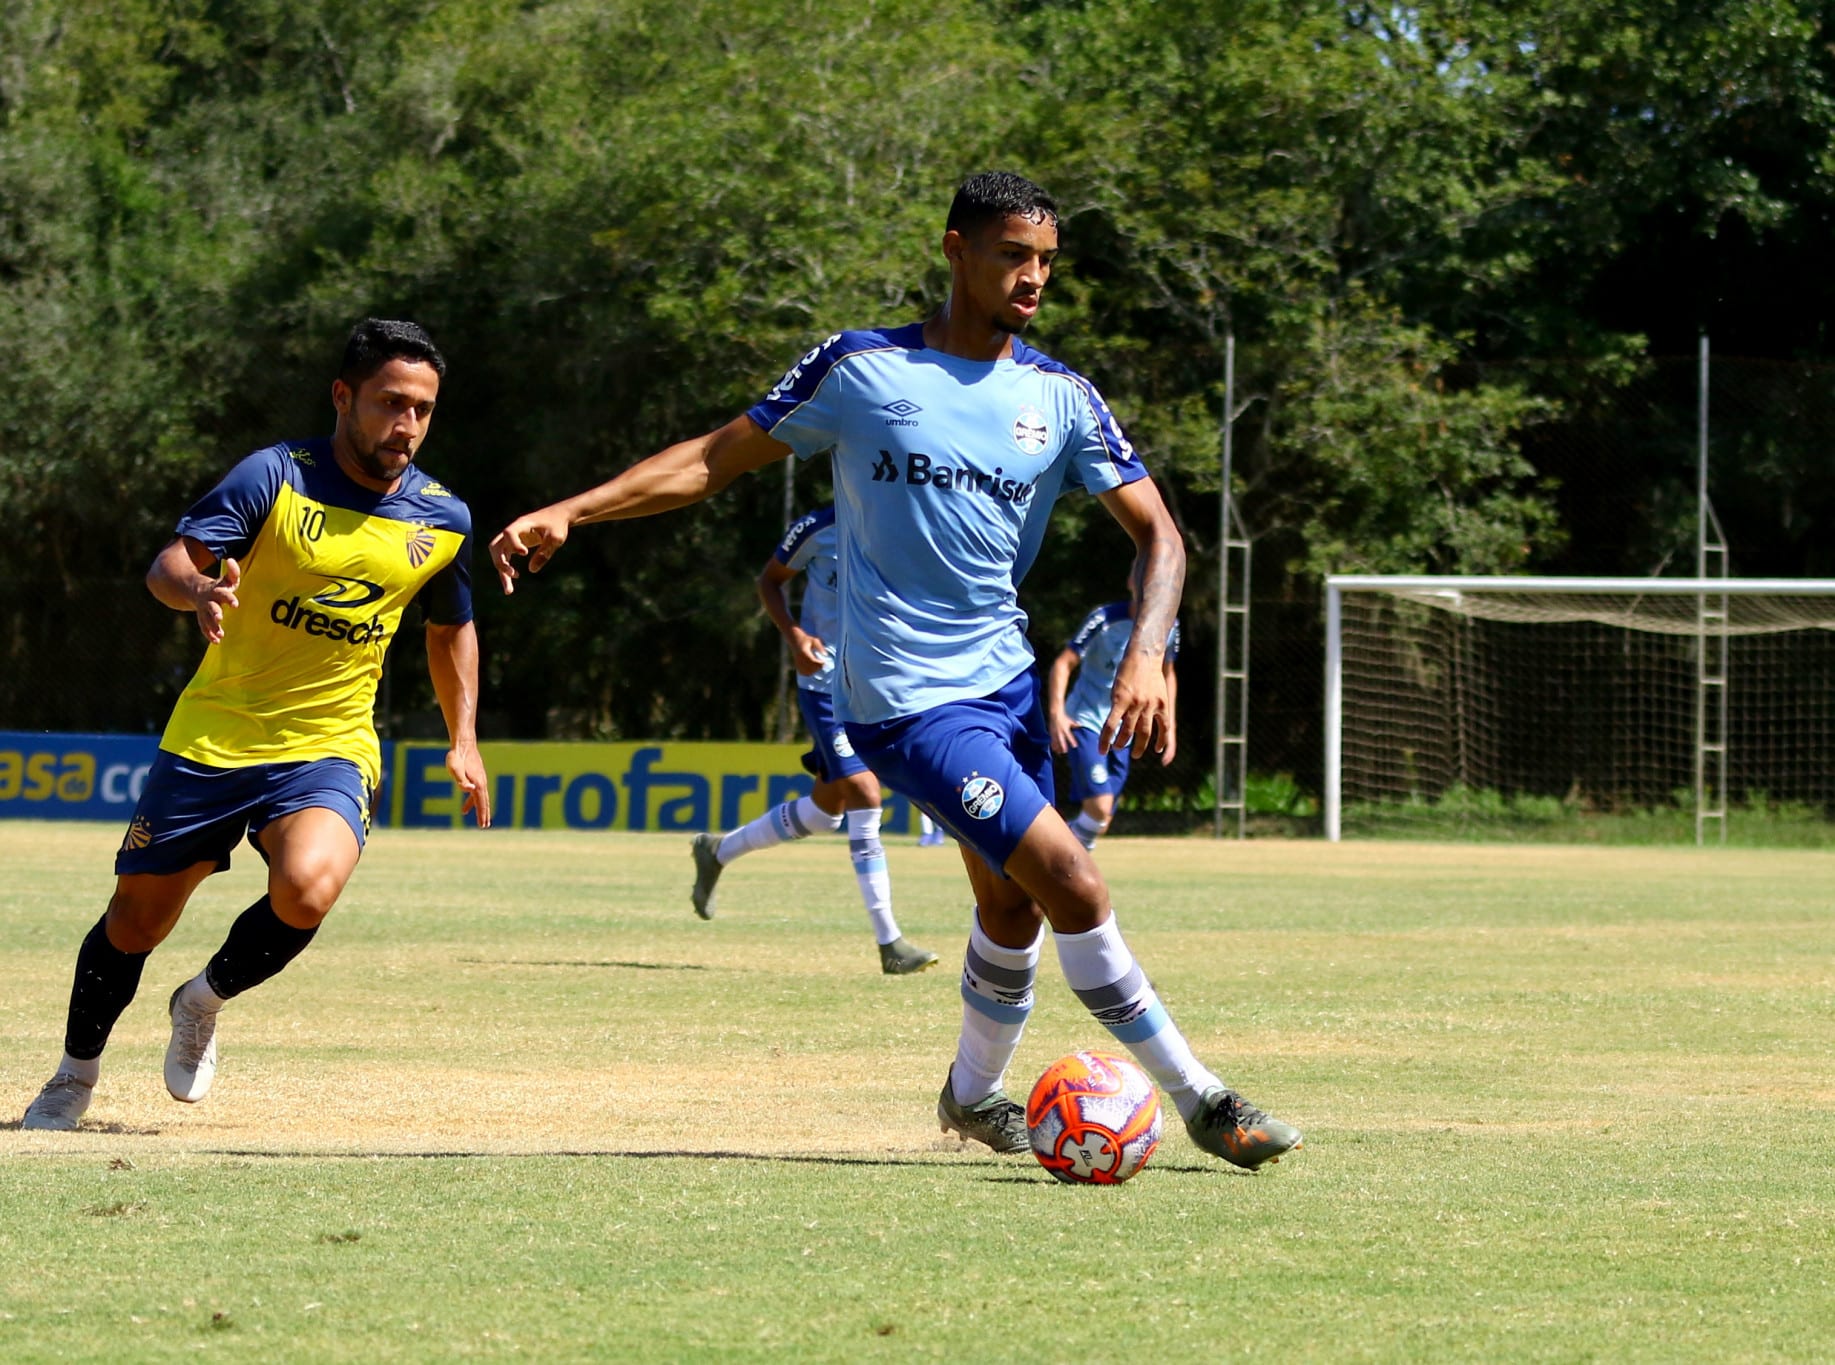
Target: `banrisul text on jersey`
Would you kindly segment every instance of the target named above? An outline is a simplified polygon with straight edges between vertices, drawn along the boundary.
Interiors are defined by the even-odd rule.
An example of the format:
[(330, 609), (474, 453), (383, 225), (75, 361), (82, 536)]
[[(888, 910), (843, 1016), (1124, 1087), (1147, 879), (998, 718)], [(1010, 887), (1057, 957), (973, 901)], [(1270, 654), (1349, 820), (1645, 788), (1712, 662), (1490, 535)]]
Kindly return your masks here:
[(1070, 487), (1101, 494), (1146, 475), (1094, 386), (1073, 371), (1015, 339), (1010, 357), (973, 361), (925, 346), (921, 324), (894, 329), (842, 332), (805, 355), (747, 415), (804, 459), (832, 450), (840, 565), (841, 624), (836, 701), (843, 719), (871, 723), (916, 713), (947, 701), (989, 695), (1031, 666), (1015, 585), (1034, 557), (1051, 504)]

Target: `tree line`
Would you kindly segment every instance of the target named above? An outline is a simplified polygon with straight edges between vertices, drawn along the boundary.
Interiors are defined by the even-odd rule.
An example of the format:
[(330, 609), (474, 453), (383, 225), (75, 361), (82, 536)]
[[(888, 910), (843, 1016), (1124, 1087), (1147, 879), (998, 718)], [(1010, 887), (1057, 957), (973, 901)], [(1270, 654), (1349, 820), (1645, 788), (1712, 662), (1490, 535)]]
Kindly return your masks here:
[[(135, 580), (184, 505), (250, 448), (329, 427), (327, 387), (344, 330), (365, 314), (415, 317), (445, 346), (452, 366), (424, 462), (471, 503), (483, 531), (749, 406), (803, 350), (837, 328), (916, 320), (942, 297), (941, 218), (959, 178), (989, 166), (1022, 170), (1058, 196), (1065, 251), (1032, 340), (1094, 378), (1164, 486), (1194, 550), (1188, 622), (1212, 609), (1225, 338), (1237, 341), (1236, 479), (1261, 593), (1306, 602), (1324, 571), (1644, 571), (1693, 535), (1691, 446), (1659, 449), (1618, 401), (1708, 332), (1722, 353), (1814, 369), (1830, 357), (1831, 6), (1799, 0), (1360, 4), (1336, 0), (864, 0), (844, 7), (798, 0), (11, 0), (0, 17), (0, 510), (6, 523), (0, 723), (67, 723), (80, 704), (41, 676), (52, 660), (85, 659), (156, 719), (192, 645), (166, 621), (111, 668), (133, 631), (96, 585)], [(749, 587), (782, 525), (782, 482), (766, 476), (685, 513), (583, 533), (531, 591), (505, 604), (477, 569), (490, 728), (501, 734), (757, 736), (768, 726), (777, 646)], [(1716, 484), (1750, 519), (1750, 572), (1828, 572), (1829, 480), (1802, 384), (1760, 403), (1717, 458)], [(1025, 593), (1043, 654), (1091, 604), (1120, 594), (1125, 542), (1088, 502), (1068, 504)], [(826, 496), (821, 468), (797, 470), (799, 508)], [(1184, 692), (1197, 741), (1209, 720), (1202, 686)], [(1621, 443), (1624, 463), (1589, 455), (1589, 440)]]

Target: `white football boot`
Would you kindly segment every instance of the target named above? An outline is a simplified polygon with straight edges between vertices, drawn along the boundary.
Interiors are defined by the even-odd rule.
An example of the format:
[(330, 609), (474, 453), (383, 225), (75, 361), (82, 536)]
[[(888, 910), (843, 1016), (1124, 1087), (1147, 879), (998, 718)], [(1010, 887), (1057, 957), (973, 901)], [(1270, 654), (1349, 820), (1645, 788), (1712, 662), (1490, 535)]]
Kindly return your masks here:
[(20, 1124), (21, 1130), (58, 1131), (74, 1131), (91, 1103), (94, 1085), (61, 1070), (47, 1082), (25, 1112)]
[(164, 1062), (164, 1080), (171, 1097), (182, 1102), (194, 1103), (203, 1099), (211, 1089), (217, 1065), (215, 1034), (217, 1011), (197, 1008), (185, 998), (185, 985), (174, 990), (169, 1002), (172, 1031)]

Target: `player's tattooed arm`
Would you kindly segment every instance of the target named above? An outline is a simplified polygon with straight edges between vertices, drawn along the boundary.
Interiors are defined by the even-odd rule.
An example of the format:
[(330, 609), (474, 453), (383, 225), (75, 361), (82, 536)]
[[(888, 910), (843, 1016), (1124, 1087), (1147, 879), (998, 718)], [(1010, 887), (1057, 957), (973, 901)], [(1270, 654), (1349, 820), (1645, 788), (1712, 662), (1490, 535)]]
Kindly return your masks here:
[(744, 414), (713, 432), (665, 448), (605, 482), (562, 501), (518, 518), (491, 540), (490, 553), (505, 594), (512, 593), (519, 573), (512, 560), (527, 554), (529, 572), (538, 572), (565, 543), (573, 526), (648, 516), (696, 503), (720, 491), (741, 474), (785, 458), (791, 448), (768, 434)]
[(1113, 685), (1111, 709), (1098, 744), (1103, 753), (1116, 746), (1131, 746), (1136, 758), (1152, 749), (1160, 753), (1163, 765), (1172, 761), (1176, 753), (1176, 727), (1164, 666), (1169, 640), (1177, 615), (1185, 573), (1185, 553), (1182, 539), (1152, 479), (1142, 479), (1102, 494), (1099, 498), (1135, 543), (1136, 556), (1132, 572), (1134, 628)]
[(201, 542), (189, 536), (174, 537), (156, 556), (146, 575), (146, 586), (159, 602), (177, 611), (194, 613), (205, 639), (214, 645), (224, 639), (224, 612), (239, 605), (237, 591), (242, 573), (236, 559), (224, 557), (215, 576), (209, 570), (217, 566), (217, 557)]

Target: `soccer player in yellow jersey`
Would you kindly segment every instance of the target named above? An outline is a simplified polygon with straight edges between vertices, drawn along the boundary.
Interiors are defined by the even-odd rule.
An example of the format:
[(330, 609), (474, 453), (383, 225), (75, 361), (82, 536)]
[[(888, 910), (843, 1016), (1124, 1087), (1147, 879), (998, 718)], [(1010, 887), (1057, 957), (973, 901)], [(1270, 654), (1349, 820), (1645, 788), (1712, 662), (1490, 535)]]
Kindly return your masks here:
[(429, 336), (414, 323), (368, 319), (353, 328), (331, 395), (337, 418), (331, 437), (277, 444), (248, 456), (187, 512), (146, 576), (153, 597), (177, 611), (194, 613), (209, 647), (174, 710), (116, 861), (117, 891), (79, 949), (67, 1020), (64, 1058), (23, 1117), (23, 1129), (73, 1130), (89, 1106), (108, 1035), (137, 990), (147, 955), (170, 933), (196, 887), (223, 868), (244, 834), (268, 866), (268, 893), (237, 917), (217, 954), (168, 999), (172, 1030), (163, 1072), (173, 1098), (195, 1103), (209, 1092), (216, 1069), (215, 1020), (225, 1002), (274, 975), (306, 947), (359, 862), (381, 761), (371, 713), (385, 653), (411, 601), (423, 607), (430, 673), (451, 741), (446, 763), (479, 827), (491, 822), (486, 777), (475, 740), (479, 661), (469, 584), (470, 514), (464, 503), (412, 463), (430, 423), (446, 363)]

